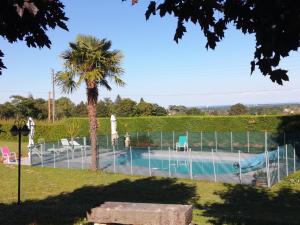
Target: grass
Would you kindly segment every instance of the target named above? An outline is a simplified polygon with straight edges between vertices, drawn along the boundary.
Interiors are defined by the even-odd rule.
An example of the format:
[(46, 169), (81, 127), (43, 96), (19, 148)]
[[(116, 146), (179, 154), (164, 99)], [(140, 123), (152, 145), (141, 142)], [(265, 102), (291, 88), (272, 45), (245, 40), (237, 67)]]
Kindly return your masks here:
[(132, 176), (105, 173), (86, 170), (77, 170), (22, 167), (22, 191), (21, 196), (22, 202), (21, 206), (16, 205), (17, 181), (17, 166), (0, 165), (0, 175), (1, 179), (0, 188), (0, 224), (41, 224), (45, 225), (60, 224), (86, 224), (85, 217), (87, 210), (106, 201), (119, 201), (190, 204), (194, 204), (194, 224), (232, 224), (299, 224), (300, 218), (300, 172), (292, 175), (270, 189), (257, 188), (241, 185), (233, 185), (203, 181), (194, 181), (190, 180)]

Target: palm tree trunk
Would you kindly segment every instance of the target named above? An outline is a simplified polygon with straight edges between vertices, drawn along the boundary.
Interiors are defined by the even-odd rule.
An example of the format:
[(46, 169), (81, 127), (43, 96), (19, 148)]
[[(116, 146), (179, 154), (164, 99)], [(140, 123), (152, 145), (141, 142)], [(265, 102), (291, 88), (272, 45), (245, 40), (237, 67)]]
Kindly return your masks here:
[(96, 110), (98, 95), (98, 89), (97, 84), (96, 82), (86, 81), (87, 89), (87, 106), (89, 122), (90, 130), (90, 135), (92, 154), (92, 163), (91, 161), (92, 166), (92, 170), (96, 171), (98, 167), (97, 146), (97, 130), (98, 126), (97, 119), (97, 114)]

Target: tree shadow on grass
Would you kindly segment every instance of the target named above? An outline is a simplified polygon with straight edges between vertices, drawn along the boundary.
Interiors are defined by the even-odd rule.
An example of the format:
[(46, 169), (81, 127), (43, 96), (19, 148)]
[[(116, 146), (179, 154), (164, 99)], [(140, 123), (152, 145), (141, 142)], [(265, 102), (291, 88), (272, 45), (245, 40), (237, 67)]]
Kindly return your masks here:
[(226, 190), (216, 193), (225, 202), (221, 203), (217, 203), (207, 204), (203, 206), (197, 205), (204, 210), (204, 216), (211, 217), (210, 222), (215, 225), (227, 224), (230, 225), (274, 225), (285, 224), (289, 225), (296, 224), (300, 224), (300, 193), (287, 188), (281, 189), (277, 192), (273, 193), (265, 189), (259, 189), (254, 187), (241, 185), (226, 185)]
[(108, 185), (96, 186), (85, 186), (75, 190), (70, 193), (62, 193), (56, 196), (52, 196), (42, 200), (28, 200), (23, 202), (21, 206), (14, 204), (0, 204), (0, 224), (6, 225), (13, 224), (23, 225), (28, 224), (50, 225), (57, 224), (73, 224), (85, 217), (88, 210), (99, 205), (105, 201), (123, 201), (134, 202), (157, 203), (184, 204), (196, 202), (196, 186), (176, 182), (176, 179), (160, 178), (162, 179), (152, 178), (145, 178), (132, 181), (126, 179)]
[(280, 119), (280, 123), (278, 124), (277, 131), (274, 137), (273, 136), (273, 141), (282, 146), (286, 144), (290, 144), (291, 145), (295, 148), (297, 156), (300, 157), (300, 131), (299, 133), (300, 127), (300, 115), (296, 115), (292, 116), (281, 116)]

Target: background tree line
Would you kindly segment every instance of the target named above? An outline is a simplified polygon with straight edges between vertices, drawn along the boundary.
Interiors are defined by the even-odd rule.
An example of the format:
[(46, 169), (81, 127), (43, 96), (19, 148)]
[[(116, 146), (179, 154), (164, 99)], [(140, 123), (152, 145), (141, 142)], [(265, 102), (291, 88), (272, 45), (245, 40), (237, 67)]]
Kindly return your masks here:
[[(144, 116), (164, 116), (168, 115), (172, 116), (181, 115), (209, 115), (213, 116), (236, 115), (272, 115), (295, 114), (300, 114), (300, 105), (298, 104), (275, 105), (253, 106), (247, 106), (239, 103), (231, 106), (207, 107), (188, 107), (181, 105), (170, 105), (167, 109), (157, 104), (147, 102), (142, 98), (137, 102), (129, 98), (122, 98), (118, 95), (114, 101), (109, 98), (100, 99), (97, 104), (97, 117), (108, 117), (112, 114), (123, 117)], [(19, 115), (22, 117), (27, 117), (31, 116), (35, 119), (44, 120), (48, 118), (48, 100), (41, 98), (34, 98), (31, 94), (27, 97), (16, 95), (10, 96), (10, 101), (0, 104), (0, 119), (14, 119)], [(61, 97), (55, 101), (56, 107), (56, 118), (60, 119), (72, 117), (87, 117), (87, 107), (86, 102), (81, 101), (80, 103), (76, 104), (66, 97)]]
[[(141, 98), (139, 102), (137, 102), (129, 98), (122, 98), (118, 95), (114, 101), (109, 98), (100, 99), (97, 103), (97, 117), (108, 117), (112, 114), (119, 116), (125, 117), (138, 116), (163, 116), (167, 115), (167, 110), (163, 107), (156, 104), (149, 103), (145, 101)], [(31, 116), (35, 119), (43, 120), (48, 118), (48, 100), (41, 98), (35, 98), (31, 95), (24, 97), (19, 95), (15, 95), (10, 97), (10, 101), (0, 104), (0, 119), (12, 119), (17, 117), (18, 115), (22, 117), (27, 117)], [(82, 101), (78, 104), (76, 104), (66, 97), (62, 97), (54, 101), (56, 106), (55, 115), (58, 120), (59, 119), (70, 117), (87, 117), (87, 103)]]

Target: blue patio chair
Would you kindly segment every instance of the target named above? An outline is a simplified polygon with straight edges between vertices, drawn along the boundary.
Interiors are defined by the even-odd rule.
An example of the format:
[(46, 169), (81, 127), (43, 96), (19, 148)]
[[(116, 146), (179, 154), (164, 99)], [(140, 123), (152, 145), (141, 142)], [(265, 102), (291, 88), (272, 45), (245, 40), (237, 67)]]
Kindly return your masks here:
[(176, 151), (180, 150), (182, 147), (185, 152), (186, 150), (187, 152), (188, 148), (187, 136), (183, 135), (184, 136), (179, 136), (179, 139), (177, 143), (176, 144)]

